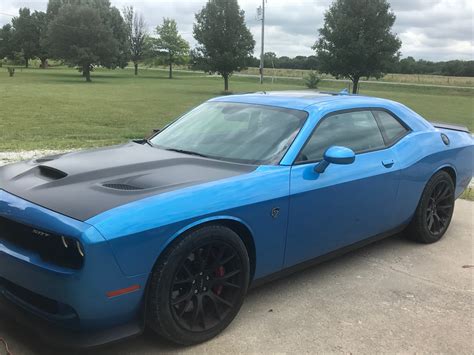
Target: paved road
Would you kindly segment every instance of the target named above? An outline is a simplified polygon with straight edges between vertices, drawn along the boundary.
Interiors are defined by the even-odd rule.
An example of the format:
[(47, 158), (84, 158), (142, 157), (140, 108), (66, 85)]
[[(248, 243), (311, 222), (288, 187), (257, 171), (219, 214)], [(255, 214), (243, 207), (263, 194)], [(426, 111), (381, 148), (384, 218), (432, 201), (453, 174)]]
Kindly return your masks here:
[[(474, 249), (473, 236), (474, 202), (458, 200), (453, 222), (446, 236), (441, 242), (429, 246), (415, 244), (400, 237), (390, 238), (294, 275), (252, 290), (247, 299), (240, 314), (231, 326), (219, 337), (202, 345), (183, 349), (160, 340), (149, 334), (92, 352), (93, 355), (105, 354), (198, 353), (324, 353), (430, 353), (471, 354), (474, 348), (473, 338), (474, 322), (473, 257)], [(0, 336), (7, 340), (13, 354), (51, 354), (51, 349), (36, 342), (34, 337), (13, 324), (8, 323), (0, 318)], [(0, 355), (4, 353), (0, 343)]]

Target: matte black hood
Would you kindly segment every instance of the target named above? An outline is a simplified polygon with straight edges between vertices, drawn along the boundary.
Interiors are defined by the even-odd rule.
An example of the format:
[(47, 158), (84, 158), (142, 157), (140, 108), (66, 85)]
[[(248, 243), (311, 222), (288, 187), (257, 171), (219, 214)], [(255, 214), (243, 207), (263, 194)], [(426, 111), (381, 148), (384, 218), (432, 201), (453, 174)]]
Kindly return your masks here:
[(252, 166), (224, 162), (171, 152), (132, 142), (124, 145), (92, 150), (69, 153), (0, 167), (0, 188), (10, 193), (36, 204), (79, 220), (84, 221), (102, 212), (127, 203), (164, 192), (247, 173), (256, 169)]

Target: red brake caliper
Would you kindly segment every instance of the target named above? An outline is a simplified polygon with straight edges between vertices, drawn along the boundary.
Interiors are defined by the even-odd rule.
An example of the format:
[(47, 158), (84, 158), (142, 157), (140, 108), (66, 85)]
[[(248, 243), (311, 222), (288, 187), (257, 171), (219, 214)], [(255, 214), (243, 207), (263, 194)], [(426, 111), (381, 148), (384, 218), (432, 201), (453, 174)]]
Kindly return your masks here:
[[(215, 273), (216, 277), (223, 277), (225, 274), (225, 270), (223, 266), (221, 266), (215, 270)], [(213, 288), (214, 293), (219, 296), (222, 292), (223, 288), (223, 285), (218, 285)]]

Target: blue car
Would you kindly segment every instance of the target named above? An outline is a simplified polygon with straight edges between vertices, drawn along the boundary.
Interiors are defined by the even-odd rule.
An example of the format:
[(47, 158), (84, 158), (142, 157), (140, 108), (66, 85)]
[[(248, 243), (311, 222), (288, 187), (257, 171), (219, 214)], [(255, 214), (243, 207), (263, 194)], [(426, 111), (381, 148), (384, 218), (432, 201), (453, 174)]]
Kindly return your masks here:
[(466, 128), (441, 124), (432, 124), (402, 104), (382, 99), (342, 94), (306, 92), (277, 92), (228, 96), (212, 99), (187, 113), (149, 138), (111, 147), (52, 156), (5, 166), (0, 171), (0, 315), (11, 315), (19, 322), (35, 329), (41, 337), (61, 345), (89, 347), (136, 335), (148, 327), (164, 338), (186, 345), (207, 341), (225, 329), (238, 313), (249, 287), (404, 230), (406, 235), (419, 242), (432, 243), (443, 237), (451, 221), (455, 201), (467, 187), (473, 175), (473, 137)]

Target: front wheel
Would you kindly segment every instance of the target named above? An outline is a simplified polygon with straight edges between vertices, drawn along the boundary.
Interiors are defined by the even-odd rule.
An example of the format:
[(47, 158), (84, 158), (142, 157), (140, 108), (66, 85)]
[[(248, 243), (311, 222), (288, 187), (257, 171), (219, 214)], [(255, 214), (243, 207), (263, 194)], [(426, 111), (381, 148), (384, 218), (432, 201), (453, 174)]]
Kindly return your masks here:
[(147, 320), (150, 327), (160, 335), (178, 344), (189, 345), (206, 341), (214, 337), (228, 326), (240, 310), (248, 288), (249, 280), (249, 258), (244, 244), (236, 233), (225, 226), (208, 226), (190, 233), (169, 248), (161, 258), (155, 267), (151, 277), (147, 306)]
[(440, 171), (433, 176), (429, 181), (426, 186), (408, 231), (410, 238), (421, 243), (433, 243), (441, 239), (449, 227), (454, 210), (455, 196), (453, 179), (446, 171)]

